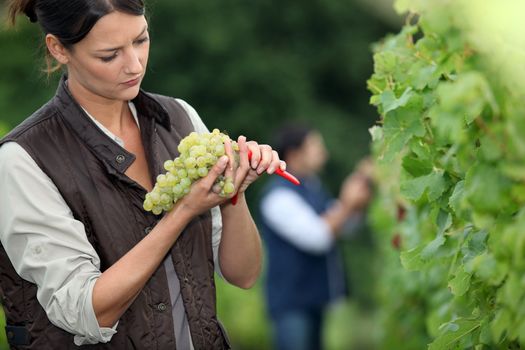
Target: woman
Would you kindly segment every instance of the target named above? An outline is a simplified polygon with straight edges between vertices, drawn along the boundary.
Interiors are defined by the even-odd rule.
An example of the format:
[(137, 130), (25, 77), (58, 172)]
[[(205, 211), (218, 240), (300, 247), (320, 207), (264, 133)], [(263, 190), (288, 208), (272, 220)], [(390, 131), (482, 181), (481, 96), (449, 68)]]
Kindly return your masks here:
[[(12, 349), (67, 349), (86, 344), (105, 349), (221, 349), (230, 348), (215, 314), (214, 269), (232, 284), (246, 289), (254, 285), (261, 268), (261, 243), (243, 195), (247, 187), (263, 172), (272, 173), (278, 167), (286, 167), (271, 148), (239, 137), (240, 165), (235, 169), (230, 143), (226, 145), (228, 155), (221, 158), (206, 177), (195, 183), (189, 193), (168, 213), (160, 218), (141, 209), (145, 194), (152, 189), (155, 177), (161, 172), (163, 161), (177, 157), (177, 143), (191, 131), (203, 132), (207, 130), (195, 111), (183, 101), (144, 92), (139, 88), (147, 66), (149, 47), (148, 25), (142, 0), (13, 0), (10, 4), (10, 20), (23, 13), (42, 27), (49, 56), (67, 68), (54, 98), (0, 141), (0, 180), (3, 187), (0, 193), (0, 282), (7, 322), (6, 330)], [(213, 191), (214, 180), (221, 174), (232, 177), (238, 192), (238, 203), (234, 206)], [(250, 163), (247, 156), (248, 148), (254, 154)]]

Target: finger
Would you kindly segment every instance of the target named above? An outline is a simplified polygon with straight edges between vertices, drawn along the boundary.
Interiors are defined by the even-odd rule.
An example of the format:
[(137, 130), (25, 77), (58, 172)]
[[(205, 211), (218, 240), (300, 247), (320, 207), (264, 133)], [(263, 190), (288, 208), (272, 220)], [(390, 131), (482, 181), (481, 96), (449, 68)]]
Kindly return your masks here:
[(250, 168), (246, 175), (243, 182), (240, 185), (238, 189), (238, 192), (241, 193), (245, 191), (250, 185), (252, 183), (256, 180), (257, 180), (259, 176), (256, 172), (256, 171)]
[(242, 136), (239, 136), (237, 141), (239, 148), (239, 163), (240, 161), (239, 167), (242, 168), (249, 168), (250, 166), (248, 156), (248, 146), (246, 141), (246, 137), (241, 135)]
[(217, 183), (215, 183), (212, 188), (212, 192), (216, 193), (214, 194), (219, 194), (221, 192), (221, 188), (219, 184)]
[(252, 169), (256, 170), (259, 164), (261, 157), (261, 152), (258, 144), (254, 141), (248, 141), (247, 144), (248, 148), (251, 152), (252, 153), (250, 165)]
[(243, 136), (239, 136), (238, 140), (240, 164), (236, 171), (234, 182), (235, 188), (239, 188), (241, 184), (244, 180), (249, 170), (251, 169), (249, 164), (248, 155), (248, 147), (246, 142), (246, 138)]
[(221, 156), (216, 163), (210, 170), (207, 176), (201, 179), (202, 183), (206, 188), (211, 189), (218, 177), (224, 173), (226, 168), (229, 161), (229, 160), (227, 156)]
[(235, 162), (234, 153), (231, 142), (231, 141), (228, 137), (228, 140), (224, 142), (225, 152), (225, 153), (229, 160), (225, 172), (225, 176), (234, 179), (235, 166)]
[(259, 163), (257, 168), (257, 172), (259, 175), (263, 173), (268, 167), (272, 161), (273, 155), (271, 147), (267, 145), (259, 145), (259, 148), (261, 152), (261, 159)]
[(269, 167), (268, 167), (267, 172), (268, 174), (272, 174), (276, 171), (275, 170), (279, 168), (281, 164), (278, 153), (274, 150), (272, 150), (272, 158)]
[(279, 168), (283, 171), (286, 171), (287, 165), (288, 164), (284, 161), (282, 160), (281, 159), (280, 164)]

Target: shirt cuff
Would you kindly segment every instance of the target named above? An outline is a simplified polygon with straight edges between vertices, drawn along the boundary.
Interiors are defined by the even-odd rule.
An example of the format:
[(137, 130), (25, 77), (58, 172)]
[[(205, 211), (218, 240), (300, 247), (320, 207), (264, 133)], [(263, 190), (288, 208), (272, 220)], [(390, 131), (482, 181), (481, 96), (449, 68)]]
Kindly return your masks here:
[(90, 281), (89, 291), (86, 296), (85, 305), (85, 311), (86, 323), (88, 331), (88, 334), (82, 335), (74, 335), (74, 343), (78, 346), (90, 344), (105, 343), (109, 342), (112, 339), (113, 335), (117, 333), (116, 329), (119, 323), (119, 321), (116, 322), (114, 326), (110, 328), (106, 327), (100, 327), (93, 308), (92, 299), (92, 295), (94, 286), (96, 279)]
[(74, 344), (77, 346), (86, 345), (90, 344), (105, 343), (109, 342), (114, 334), (117, 333), (116, 329), (118, 322), (111, 328), (104, 328), (106, 327), (99, 328), (99, 337), (97, 338), (86, 336), (74, 335)]

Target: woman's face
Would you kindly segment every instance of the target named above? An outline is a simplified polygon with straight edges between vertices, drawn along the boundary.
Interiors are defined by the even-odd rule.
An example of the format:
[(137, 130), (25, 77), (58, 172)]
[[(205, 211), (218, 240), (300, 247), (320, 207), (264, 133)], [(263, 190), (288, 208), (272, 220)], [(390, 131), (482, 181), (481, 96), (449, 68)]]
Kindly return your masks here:
[(104, 16), (95, 24), (87, 36), (68, 50), (68, 86), (75, 95), (81, 94), (85, 98), (92, 100), (114, 100), (125, 101), (130, 100), (137, 96), (143, 78), (146, 70), (149, 52), (149, 38), (147, 22), (144, 16), (135, 16), (116, 11)]

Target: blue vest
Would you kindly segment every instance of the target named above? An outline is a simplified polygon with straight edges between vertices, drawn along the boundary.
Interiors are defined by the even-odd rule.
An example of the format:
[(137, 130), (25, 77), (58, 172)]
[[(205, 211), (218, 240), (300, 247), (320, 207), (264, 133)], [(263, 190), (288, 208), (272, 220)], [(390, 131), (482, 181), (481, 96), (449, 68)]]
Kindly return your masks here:
[[(265, 244), (267, 255), (267, 267), (265, 281), (267, 303), (270, 315), (275, 318), (281, 313), (296, 310), (321, 310), (331, 299), (345, 294), (345, 278), (342, 263), (334, 246), (328, 253), (320, 254), (314, 254), (301, 250), (285, 239), (267, 224), (263, 215), (259, 215), (261, 221), (260, 226)], [(301, 185), (296, 186), (280, 178), (276, 178), (271, 180), (263, 192), (263, 197), (275, 189), (285, 187), (299, 194), (319, 215), (326, 211), (332, 199), (322, 187), (320, 181), (316, 178), (301, 179)]]

